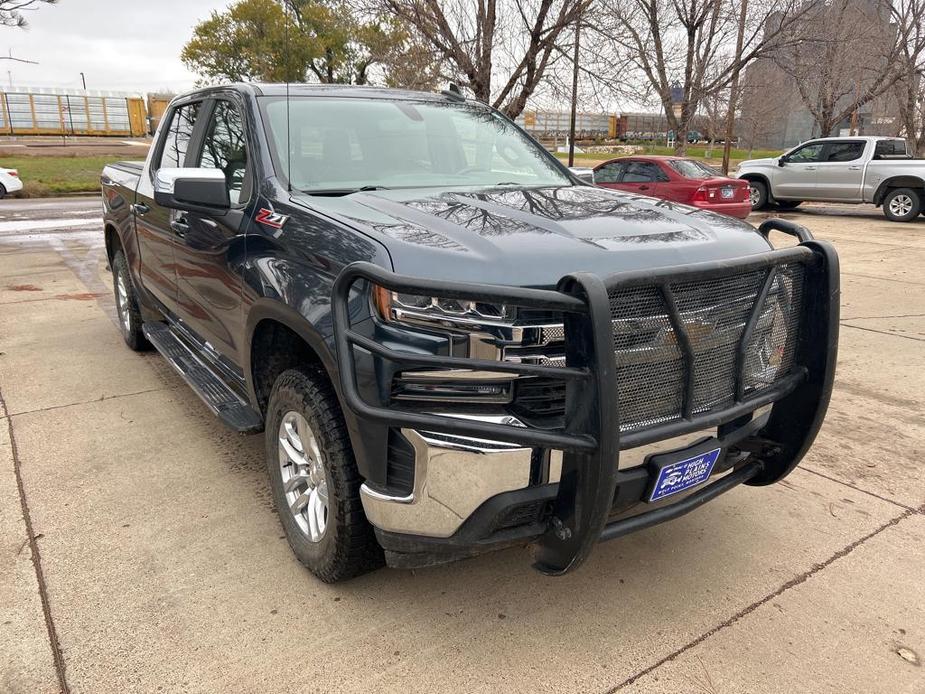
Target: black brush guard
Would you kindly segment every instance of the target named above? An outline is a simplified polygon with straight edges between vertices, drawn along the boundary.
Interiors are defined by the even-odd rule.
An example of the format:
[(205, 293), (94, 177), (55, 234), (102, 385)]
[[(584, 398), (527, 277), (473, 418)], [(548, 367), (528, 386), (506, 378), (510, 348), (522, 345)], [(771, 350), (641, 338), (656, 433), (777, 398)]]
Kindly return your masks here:
[[(548, 530), (536, 540), (535, 568), (550, 575), (560, 575), (582, 564), (597, 541), (613, 538), (682, 515), (739, 484), (765, 485), (781, 480), (800, 462), (822, 423), (833, 384), (837, 345), (839, 298), (838, 258), (831, 244), (813, 239), (804, 228), (774, 220), (761, 233), (776, 229), (800, 237), (800, 245), (732, 260), (622, 273), (604, 278), (586, 272), (562, 277), (555, 291), (428, 280), (401, 276), (366, 262), (353, 263), (340, 273), (333, 288), (334, 328), (342, 398), (358, 418), (402, 427), (516, 443), (528, 447), (559, 449), (564, 452), (561, 476)], [(352, 330), (348, 300), (354, 284), (363, 279), (402, 293), (499, 303), (560, 312), (564, 314), (566, 367), (559, 367), (409, 353), (385, 347)], [(353, 351), (356, 347), (407, 368), (465, 369), (557, 378), (566, 382), (566, 412), (562, 429), (546, 430), (475, 421), (368, 404), (359, 393)], [(643, 285), (659, 287), (688, 364), (682, 419), (621, 435), (616, 366), (608, 290)], [(775, 401), (769, 422), (759, 434), (738, 446), (752, 453), (731, 472), (675, 503), (608, 524), (608, 517), (623, 474), (617, 469), (620, 450), (719, 425)], [(719, 411), (691, 414), (693, 353), (669, 286), (673, 282), (711, 279), (769, 267), (768, 277), (743, 331), (737, 352), (736, 403)], [(750, 397), (743, 396), (746, 348), (777, 265), (797, 262), (805, 264), (805, 276), (799, 342), (790, 374)]]

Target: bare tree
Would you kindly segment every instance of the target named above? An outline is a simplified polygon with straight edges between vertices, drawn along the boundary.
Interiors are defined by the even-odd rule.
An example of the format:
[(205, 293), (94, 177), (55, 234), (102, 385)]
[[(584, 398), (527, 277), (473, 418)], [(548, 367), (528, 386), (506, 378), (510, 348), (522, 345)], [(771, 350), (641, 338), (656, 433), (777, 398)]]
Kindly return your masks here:
[[(775, 47), (776, 43), (805, 10), (799, 0), (762, 0), (747, 6), (725, 0), (600, 0), (594, 30), (599, 37), (600, 53), (616, 57), (614, 63), (622, 66), (624, 59), (641, 79), (632, 84), (624, 70), (600, 75), (615, 91), (630, 85), (656, 100), (664, 111), (670, 128), (676, 132), (676, 151), (682, 154), (686, 148), (688, 131), (695, 113), (707, 96), (725, 88), (746, 65)], [(740, 50), (732, 50), (739, 26), (743, 27)]]
[(925, 93), (922, 88), (925, 84), (925, 56), (920, 51), (917, 55), (914, 48), (919, 45), (925, 29), (921, 23), (910, 30), (909, 39), (903, 47), (899, 59), (899, 69), (901, 73), (894, 92), (900, 119), (901, 128), (913, 153), (919, 157), (925, 155)]
[(2, 0), (0, 3), (0, 25), (23, 28), (29, 24), (22, 12), (38, 9), (41, 4), (54, 4), (58, 0)]
[(442, 57), (446, 66), (461, 85), (472, 90), (476, 98), (504, 111), (510, 118), (519, 115), (539, 85), (548, 68), (562, 56), (560, 43), (570, 44), (572, 37), (566, 31), (592, 0), (378, 0), (378, 5), (415, 29)]
[(857, 114), (859, 109), (887, 92), (907, 76), (910, 66), (918, 65), (925, 48), (925, 35), (921, 28), (925, 13), (925, 0), (835, 0), (824, 2), (814, 1), (793, 35), (798, 38), (774, 52), (773, 61), (791, 78), (803, 103), (814, 119), (820, 136), (829, 136), (840, 123)]

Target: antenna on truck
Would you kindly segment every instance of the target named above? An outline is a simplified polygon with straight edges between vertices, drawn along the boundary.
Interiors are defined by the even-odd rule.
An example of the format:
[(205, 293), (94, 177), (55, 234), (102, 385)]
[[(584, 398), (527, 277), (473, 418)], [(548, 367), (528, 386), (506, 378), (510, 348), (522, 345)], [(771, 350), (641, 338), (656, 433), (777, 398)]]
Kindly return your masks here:
[(285, 1), (284, 5), (285, 27), (285, 36), (284, 57), (285, 65), (284, 69), (286, 100), (286, 155), (287, 177), (287, 192), (292, 192), (291, 173), (291, 160), (292, 156), (291, 141), (290, 112), (290, 85), (289, 80), (290, 58), (290, 38), (289, 25), (291, 20), (290, 13), (290, 3)]

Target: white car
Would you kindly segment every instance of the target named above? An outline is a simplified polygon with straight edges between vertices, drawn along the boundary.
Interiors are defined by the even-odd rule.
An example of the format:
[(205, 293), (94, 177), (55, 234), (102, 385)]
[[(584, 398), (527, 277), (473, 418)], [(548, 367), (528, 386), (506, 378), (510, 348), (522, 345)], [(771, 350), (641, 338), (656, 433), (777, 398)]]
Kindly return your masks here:
[(18, 191), (23, 188), (23, 184), (19, 177), (18, 171), (14, 169), (9, 169), (0, 167), (0, 200), (9, 193)]

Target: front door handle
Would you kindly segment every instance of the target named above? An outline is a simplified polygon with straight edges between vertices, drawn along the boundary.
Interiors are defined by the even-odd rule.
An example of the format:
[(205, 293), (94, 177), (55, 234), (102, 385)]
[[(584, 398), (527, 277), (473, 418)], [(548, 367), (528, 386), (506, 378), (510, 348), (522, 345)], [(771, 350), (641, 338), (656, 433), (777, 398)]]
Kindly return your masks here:
[(806, 166), (805, 169), (807, 171), (814, 171), (818, 168), (814, 166)]
[(131, 209), (136, 216), (143, 216), (150, 211), (150, 207), (143, 203), (135, 203), (131, 205)]
[(182, 238), (188, 233), (190, 228), (185, 215), (172, 220), (171, 219), (170, 225), (176, 235)]
[(650, 188), (650, 186), (646, 185), (641, 185), (639, 188), (640, 191), (649, 190)]

